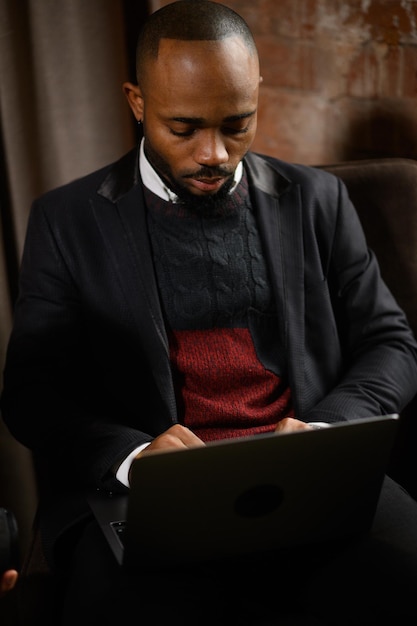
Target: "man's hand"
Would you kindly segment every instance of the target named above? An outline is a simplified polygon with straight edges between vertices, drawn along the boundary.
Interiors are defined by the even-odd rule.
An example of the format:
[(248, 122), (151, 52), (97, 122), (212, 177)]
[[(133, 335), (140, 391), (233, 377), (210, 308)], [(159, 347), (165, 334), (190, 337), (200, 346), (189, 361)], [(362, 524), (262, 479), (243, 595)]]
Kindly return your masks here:
[(179, 424), (175, 424), (158, 436), (143, 450), (135, 458), (139, 458), (152, 452), (157, 452), (190, 448), (193, 447), (200, 447), (206, 444), (188, 428)]
[(14, 587), (17, 581), (18, 577), (18, 571), (11, 569), (2, 573), (0, 577), (0, 597), (4, 596), (9, 591)]
[(275, 432), (280, 433), (286, 433), (293, 432), (298, 430), (302, 430), (313, 429), (309, 424), (297, 419), (293, 418), (285, 418), (280, 420), (275, 428)]

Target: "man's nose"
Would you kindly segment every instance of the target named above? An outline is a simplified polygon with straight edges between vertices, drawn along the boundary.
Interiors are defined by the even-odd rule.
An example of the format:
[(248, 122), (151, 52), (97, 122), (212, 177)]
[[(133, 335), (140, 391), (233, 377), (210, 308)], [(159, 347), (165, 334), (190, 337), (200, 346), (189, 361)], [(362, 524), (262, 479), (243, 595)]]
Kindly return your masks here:
[(194, 153), (194, 160), (201, 165), (208, 166), (215, 166), (228, 161), (228, 153), (226, 149), (225, 143), (220, 133), (209, 129), (205, 129), (200, 131), (197, 144)]

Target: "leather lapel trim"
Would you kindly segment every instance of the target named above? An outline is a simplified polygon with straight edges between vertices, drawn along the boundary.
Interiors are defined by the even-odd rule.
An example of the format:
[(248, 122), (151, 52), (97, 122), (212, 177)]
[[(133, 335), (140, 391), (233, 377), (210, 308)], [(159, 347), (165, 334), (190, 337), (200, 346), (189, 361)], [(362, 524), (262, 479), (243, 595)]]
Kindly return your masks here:
[(107, 174), (97, 191), (98, 194), (114, 203), (118, 202), (124, 195), (128, 194), (133, 187), (140, 184), (139, 163), (139, 149), (135, 148), (111, 165)]

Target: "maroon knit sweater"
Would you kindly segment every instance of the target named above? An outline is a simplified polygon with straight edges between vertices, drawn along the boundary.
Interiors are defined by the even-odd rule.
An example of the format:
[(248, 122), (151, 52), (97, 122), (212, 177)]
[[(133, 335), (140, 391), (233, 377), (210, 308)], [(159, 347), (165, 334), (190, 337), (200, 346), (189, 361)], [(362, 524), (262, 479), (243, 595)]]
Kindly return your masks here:
[(255, 434), (273, 430), (277, 422), (285, 416), (293, 416), (291, 394), (286, 382), (285, 361), (279, 338), (278, 325), (255, 219), (250, 202), (245, 175), (221, 216), (203, 217), (191, 212), (183, 205), (166, 202), (145, 189), (148, 212), (148, 223), (158, 284), (169, 336), (171, 362), (177, 397), (179, 419), (204, 441)]

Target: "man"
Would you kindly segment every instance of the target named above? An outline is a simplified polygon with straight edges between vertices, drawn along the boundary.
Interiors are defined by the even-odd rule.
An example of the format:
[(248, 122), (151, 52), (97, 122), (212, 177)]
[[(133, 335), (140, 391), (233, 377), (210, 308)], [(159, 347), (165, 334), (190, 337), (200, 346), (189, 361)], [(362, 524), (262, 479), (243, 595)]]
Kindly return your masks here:
[(137, 84), (127, 83), (123, 87), (133, 114), (144, 130), (139, 149), (101, 170), (45, 195), (33, 204), (21, 270), (20, 290), (4, 376), (3, 415), (12, 433), (41, 460), (46, 487), (40, 503), (40, 522), (47, 554), (55, 571), (63, 576), (63, 625), (73, 624), (80, 617), (90, 624), (135, 623), (154, 624), (282, 624), (295, 613), (311, 617), (305, 623), (372, 624), (389, 615), (402, 623), (417, 616), (411, 600), (417, 577), (417, 504), (387, 477), (370, 538), (327, 554), (275, 556), (173, 572), (147, 573), (139, 562), (137, 575), (126, 576), (116, 566), (82, 496), (87, 487), (121, 493), (129, 488), (129, 470), (135, 458), (154, 451), (202, 446), (216, 439), (275, 431), (279, 433), (312, 428), (314, 422), (328, 423), (400, 411), (417, 391), (417, 346), (404, 315), (381, 280), (374, 255), (368, 251), (360, 223), (340, 180), (320, 170), (290, 164), (249, 152), (255, 134), (260, 74), (256, 47), (246, 23), (231, 10), (215, 2), (179, 0), (151, 15), (139, 38), (137, 53)]

